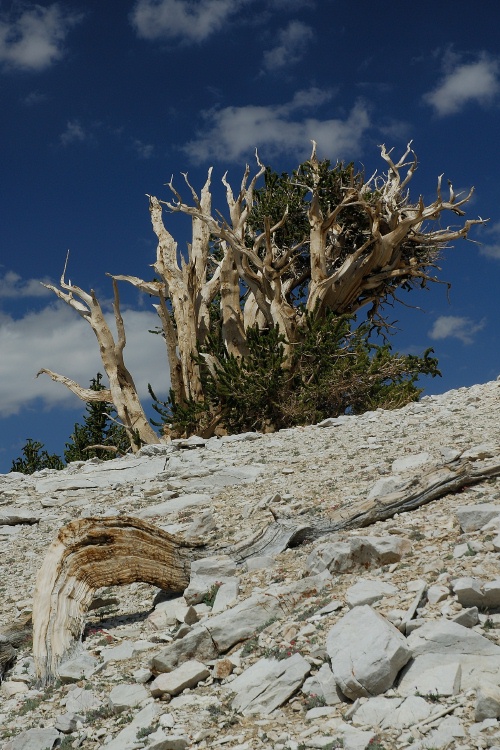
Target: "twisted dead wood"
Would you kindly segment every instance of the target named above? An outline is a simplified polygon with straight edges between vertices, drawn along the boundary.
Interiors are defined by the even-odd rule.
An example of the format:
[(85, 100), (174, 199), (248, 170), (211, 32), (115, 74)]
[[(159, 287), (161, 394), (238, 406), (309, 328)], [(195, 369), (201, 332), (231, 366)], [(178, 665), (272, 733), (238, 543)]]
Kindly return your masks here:
[(102, 517), (76, 520), (61, 528), (56, 539), (51, 545), (37, 576), (33, 605), (33, 649), (37, 677), (44, 683), (56, 676), (59, 664), (73, 652), (80, 643), (85, 621), (85, 614), (97, 589), (106, 586), (145, 582), (170, 591), (181, 592), (188, 586), (190, 575), (190, 548), (200, 545), (180, 542), (173, 536), (150, 523), (133, 517)]

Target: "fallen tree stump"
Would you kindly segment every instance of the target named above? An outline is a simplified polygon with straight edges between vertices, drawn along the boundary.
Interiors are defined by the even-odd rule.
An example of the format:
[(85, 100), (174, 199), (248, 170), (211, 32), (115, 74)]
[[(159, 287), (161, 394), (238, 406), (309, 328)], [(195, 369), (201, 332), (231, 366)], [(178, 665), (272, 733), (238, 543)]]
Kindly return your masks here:
[(136, 517), (109, 517), (87, 518), (74, 521), (61, 528), (56, 538), (50, 547), (37, 576), (33, 604), (33, 649), (37, 678), (44, 683), (56, 677), (59, 664), (71, 655), (80, 644), (85, 622), (85, 614), (97, 589), (105, 586), (129, 584), (135, 582), (148, 583), (170, 591), (183, 593), (189, 582), (191, 558), (190, 551), (197, 543), (187, 544), (150, 523)]

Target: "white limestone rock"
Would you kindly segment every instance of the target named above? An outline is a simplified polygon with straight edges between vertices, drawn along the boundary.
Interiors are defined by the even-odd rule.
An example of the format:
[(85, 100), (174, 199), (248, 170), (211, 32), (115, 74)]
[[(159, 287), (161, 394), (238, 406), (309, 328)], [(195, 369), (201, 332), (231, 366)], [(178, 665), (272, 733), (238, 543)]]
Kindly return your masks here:
[(53, 727), (45, 728), (34, 728), (26, 730), (17, 735), (13, 740), (9, 741), (3, 746), (3, 750), (51, 750), (60, 744), (61, 734)]
[(500, 717), (500, 687), (485, 681), (480, 686), (476, 694), (475, 717), (475, 722), (481, 722), (485, 719), (496, 719)]
[(413, 678), (404, 675), (398, 687), (399, 693), (403, 695), (419, 694), (423, 696), (431, 694), (432, 695), (449, 696), (456, 695), (460, 692), (462, 671), (461, 665), (459, 661), (444, 664), (439, 654), (435, 654), (435, 664), (429, 664), (428, 668), (415, 674)]
[(485, 503), (481, 504), (460, 506), (456, 509), (455, 513), (459, 521), (462, 531), (467, 532), (476, 531), (481, 529), (496, 516), (500, 516), (500, 506), (492, 503)]
[(390, 596), (396, 594), (398, 590), (395, 586), (386, 582), (366, 579), (361, 579), (346, 591), (346, 602), (350, 608), (367, 604), (372, 604), (384, 598), (384, 596)]
[(210, 672), (204, 664), (196, 660), (190, 660), (183, 663), (182, 665), (170, 672), (159, 675), (150, 685), (151, 694), (156, 697), (166, 694), (174, 696), (180, 693), (185, 689), (194, 687), (200, 682), (206, 679), (210, 676)]
[(115, 713), (119, 713), (126, 709), (135, 707), (148, 698), (149, 694), (146, 688), (141, 684), (121, 684), (114, 687), (111, 691), (108, 697), (109, 704)]
[(442, 618), (438, 620), (428, 622), (410, 634), (408, 638), (408, 643), (413, 657), (430, 653), (440, 653), (461, 655), (494, 656), (500, 656), (500, 647), (481, 635), (454, 622)]
[(300, 688), (310, 671), (311, 665), (299, 654), (297, 653), (285, 660), (261, 659), (245, 671), (228, 685), (229, 689), (237, 694), (231, 704), (233, 709), (239, 711), (245, 715), (257, 713), (267, 715), (283, 704)]
[(403, 702), (404, 698), (395, 697), (391, 698), (380, 695), (366, 699), (361, 699), (360, 704), (354, 712), (352, 716), (352, 723), (356, 726), (367, 726), (365, 725), (377, 726), (381, 725), (385, 718), (391, 715)]
[(353, 700), (361, 696), (365, 697), (379, 695), (392, 687), (398, 673), (411, 657), (410, 649), (404, 636), (380, 614), (366, 604), (353, 609), (334, 625), (327, 637), (326, 647), (331, 660), (332, 672), (342, 693)]
[(341, 702), (341, 697), (339, 694), (336, 682), (330, 667), (328, 664), (324, 663), (318, 671), (318, 672), (306, 679), (301, 689), (305, 695), (316, 695), (324, 699), (327, 706), (335, 705)]

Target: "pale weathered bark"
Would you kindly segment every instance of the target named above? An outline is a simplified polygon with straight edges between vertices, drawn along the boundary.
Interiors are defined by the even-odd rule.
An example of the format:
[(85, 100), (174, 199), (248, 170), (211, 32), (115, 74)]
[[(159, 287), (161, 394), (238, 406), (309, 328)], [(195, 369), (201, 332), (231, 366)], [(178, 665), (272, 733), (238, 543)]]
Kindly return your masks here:
[(121, 313), (117, 282), (113, 278), (114, 298), (114, 312), (117, 334), (116, 342), (106, 320), (100, 304), (93, 290), (88, 293), (77, 286), (65, 281), (65, 267), (60, 282), (60, 288), (50, 284), (43, 284), (76, 311), (91, 327), (98, 340), (102, 362), (110, 383), (110, 388), (98, 391), (83, 388), (70, 379), (42, 368), (38, 374), (46, 373), (54, 380), (63, 384), (85, 401), (113, 402), (119, 419), (127, 431), (133, 452), (138, 450), (141, 444), (157, 443), (159, 439), (149, 423), (140, 402), (132, 376), (125, 365), (123, 353), (126, 343), (125, 329)]
[(187, 587), (190, 575), (191, 548), (195, 546), (180, 542), (173, 536), (150, 523), (131, 517), (79, 518), (60, 529), (57, 537), (50, 547), (37, 576), (33, 605), (33, 649), (37, 678), (44, 683), (56, 677), (59, 664), (78, 647), (83, 631), (86, 613), (97, 589), (106, 586), (145, 582), (166, 590), (181, 592)]

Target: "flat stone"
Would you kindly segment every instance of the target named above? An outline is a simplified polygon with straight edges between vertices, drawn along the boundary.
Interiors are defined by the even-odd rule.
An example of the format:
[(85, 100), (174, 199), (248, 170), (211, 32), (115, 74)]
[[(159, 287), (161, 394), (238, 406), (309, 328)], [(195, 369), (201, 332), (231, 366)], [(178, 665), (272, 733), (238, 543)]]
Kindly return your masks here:
[(191, 630), (182, 638), (170, 644), (164, 649), (152, 657), (150, 665), (154, 672), (170, 672), (182, 664), (192, 659), (197, 659), (205, 661), (216, 658), (219, 653), (209, 633), (205, 627), (201, 626)]
[(461, 683), (462, 669), (459, 660), (444, 665), (437, 653), (434, 665), (429, 665), (428, 668), (415, 674), (413, 678), (407, 676), (403, 678), (398, 687), (399, 692), (404, 695), (419, 694), (423, 696), (430, 694), (432, 695), (449, 696), (459, 694), (461, 687)]
[(158, 697), (166, 693), (173, 696), (181, 693), (184, 689), (193, 687), (210, 676), (210, 673), (204, 664), (196, 660), (190, 660), (185, 662), (180, 666), (172, 671), (167, 673), (161, 674), (151, 683), (150, 687), (151, 693), (154, 697)]
[(82, 725), (83, 720), (84, 720), (82, 716), (71, 712), (67, 712), (67, 713), (57, 716), (55, 722), (55, 728), (59, 731), (65, 734), (71, 733), (77, 730), (79, 724)]
[(423, 697), (415, 696), (411, 696), (407, 698), (389, 714), (385, 716), (381, 724), (383, 729), (402, 729), (413, 726), (429, 717), (433, 711), (433, 707)]
[(405, 637), (389, 622), (367, 604), (353, 609), (334, 625), (327, 636), (326, 647), (331, 660), (332, 672), (342, 693), (353, 700), (362, 696), (375, 696), (391, 688), (399, 671), (412, 656)]
[(381, 695), (366, 699), (355, 711), (352, 717), (352, 721), (353, 725), (361, 726), (366, 725), (378, 726), (402, 704), (403, 698), (396, 697), (390, 698)]
[(495, 517), (500, 515), (500, 506), (492, 503), (485, 503), (481, 504), (460, 506), (456, 509), (455, 513), (459, 521), (461, 528), (464, 532), (470, 532), (479, 530)]
[(408, 641), (413, 657), (428, 653), (441, 653), (463, 655), (465, 654), (500, 656), (500, 647), (481, 635), (456, 623), (443, 619), (430, 621), (410, 634)]
[(235, 577), (226, 580), (218, 589), (216, 595), (212, 608), (212, 613), (215, 614), (222, 612), (235, 603), (238, 598), (240, 579)]
[(358, 582), (349, 588), (346, 593), (346, 602), (350, 608), (367, 604), (372, 604), (384, 598), (384, 596), (388, 596), (396, 594), (398, 590), (394, 585), (385, 582), (366, 579), (360, 579)]
[(300, 688), (311, 669), (310, 664), (299, 654), (297, 653), (287, 659), (279, 660), (264, 658), (255, 663), (229, 684), (230, 691), (237, 693), (231, 704), (233, 709), (239, 711), (245, 715), (256, 713), (269, 714), (284, 703)]
[(134, 646), (132, 641), (124, 641), (116, 646), (101, 649), (101, 657), (106, 664), (109, 661), (123, 661), (132, 658), (134, 651)]
[(500, 715), (500, 687), (485, 681), (479, 688), (476, 695), (475, 718), (475, 722), (480, 722), (486, 719), (497, 719)]
[(29, 688), (24, 682), (20, 681), (10, 680), (6, 680), (1, 683), (0, 691), (4, 697), (8, 699), (16, 695), (21, 694), (28, 692)]
[(58, 676), (62, 683), (70, 683), (77, 682), (82, 679), (89, 679), (96, 670), (98, 665), (97, 660), (87, 652), (83, 652), (74, 658), (66, 661), (59, 665), (57, 672)]
[(115, 713), (119, 713), (128, 708), (132, 708), (137, 706), (149, 697), (149, 693), (143, 684), (121, 684), (114, 687), (111, 691), (108, 697), (109, 703)]
[(14, 506), (3, 506), (0, 510), (0, 525), (16, 525), (23, 524), (30, 525), (38, 523), (41, 519), (41, 515), (33, 512), (26, 509), (18, 508)]
[(448, 587), (443, 585), (432, 585), (427, 590), (427, 599), (429, 604), (433, 605), (445, 600), (450, 595), (450, 591)]
[(411, 542), (401, 537), (392, 535), (383, 537), (367, 536), (354, 536), (346, 542), (321, 543), (315, 547), (308, 557), (306, 563), (306, 570), (312, 575), (320, 573), (325, 570), (329, 570), (332, 574), (346, 572), (356, 567), (363, 567), (378, 566), (399, 562), (404, 554), (411, 550)]
[(452, 622), (456, 623), (469, 628), (473, 627), (479, 623), (479, 615), (478, 608), (474, 606), (467, 609), (462, 610), (452, 618)]
[(304, 683), (301, 689), (305, 695), (316, 695), (323, 698), (328, 706), (336, 705), (341, 702), (341, 697), (339, 693), (335, 679), (329, 665), (325, 663), (321, 667), (317, 673), (307, 678)]
[(190, 738), (186, 735), (182, 735), (172, 734), (166, 735), (160, 727), (159, 729), (147, 736), (148, 744), (147, 746), (148, 750), (186, 750), (190, 745)]
[(61, 734), (53, 727), (47, 728), (34, 728), (24, 731), (19, 734), (15, 738), (4, 745), (4, 750), (51, 750), (56, 747), (60, 742)]
[(76, 687), (68, 692), (65, 702), (66, 712), (79, 714), (84, 713), (88, 710), (100, 707), (103, 703), (93, 691), (78, 687)]

